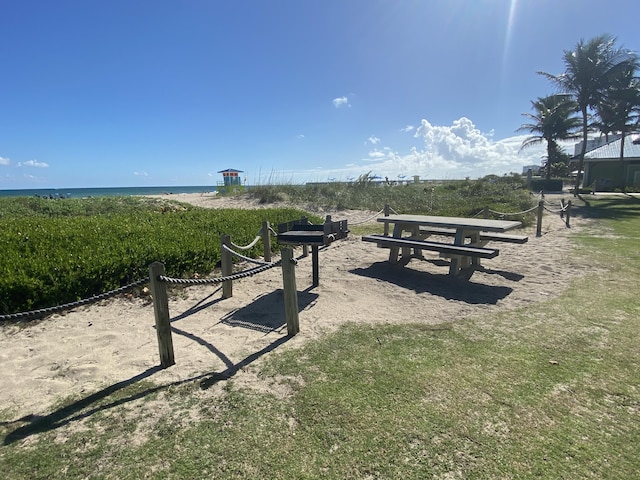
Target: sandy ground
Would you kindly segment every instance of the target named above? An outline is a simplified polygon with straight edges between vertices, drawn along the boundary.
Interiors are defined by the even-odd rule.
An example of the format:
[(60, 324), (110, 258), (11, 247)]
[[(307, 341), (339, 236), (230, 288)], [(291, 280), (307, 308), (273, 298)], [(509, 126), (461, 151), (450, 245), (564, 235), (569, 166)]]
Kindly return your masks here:
[[(360, 237), (353, 234), (320, 250), (320, 286), (311, 289), (311, 257), (301, 258), (296, 269), (300, 314), (300, 333), (291, 339), (286, 336), (282, 286), (282, 272), (280, 267), (234, 282), (232, 298), (222, 299), (219, 285), (187, 287), (171, 293), (170, 304), (176, 365), (160, 370), (153, 309), (149, 299), (123, 296), (54, 316), (29, 326), (7, 325), (0, 328), (0, 412), (9, 423), (25, 415), (45, 415), (53, 409), (56, 401), (70, 395), (83, 398), (103, 388), (142, 378), (164, 385), (192, 379), (210, 381), (229, 378), (240, 384), (263, 390), (277, 387), (255, 374), (255, 366), (272, 352), (298, 347), (347, 323), (374, 324), (417, 322), (434, 324), (521, 307), (560, 295), (574, 276), (583, 274), (588, 267), (570, 264), (570, 233), (582, 228), (577, 219), (569, 230), (557, 216), (545, 215), (542, 236), (536, 237), (535, 228), (527, 230), (529, 241), (526, 245), (501, 244), (498, 258), (483, 261), (484, 271), (475, 272), (469, 282), (448, 278), (447, 268), (435, 254), (424, 253), (431, 261), (412, 260), (406, 267), (388, 264), (388, 250), (361, 241)], [(243, 197), (229, 199), (210, 195), (172, 195), (171, 199), (211, 208), (261, 208), (258, 204)], [(300, 206), (307, 211), (338, 220), (375, 225), (375, 212), (317, 210), (310, 206)], [(294, 254), (301, 255), (302, 249), (297, 247)]]

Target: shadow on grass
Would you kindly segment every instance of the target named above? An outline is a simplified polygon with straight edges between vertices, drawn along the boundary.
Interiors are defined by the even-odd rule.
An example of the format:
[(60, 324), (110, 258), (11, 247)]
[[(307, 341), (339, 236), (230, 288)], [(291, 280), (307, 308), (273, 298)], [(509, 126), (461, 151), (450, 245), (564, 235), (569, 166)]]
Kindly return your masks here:
[[(150, 368), (128, 379), (116, 383), (45, 415), (30, 414), (16, 420), (0, 423), (2, 429), (20, 425), (4, 437), (4, 445), (9, 445), (33, 435), (57, 429), (70, 423), (148, 396), (175, 386), (198, 382), (201, 389), (207, 389), (221, 381), (230, 379), (239, 371), (266, 354), (272, 351), (289, 340), (289, 336), (280, 337), (260, 350), (249, 355), (237, 363), (233, 363), (222, 351), (212, 344), (194, 334), (172, 326), (172, 332), (186, 337), (206, 347), (222, 361), (226, 368), (222, 371), (205, 373), (172, 383), (144, 388), (134, 393), (127, 394), (126, 388), (131, 387), (161, 371), (162, 367), (158, 366)], [(232, 326), (252, 329), (266, 333), (271, 333), (284, 325), (285, 321), (283, 290), (277, 290), (259, 297), (250, 304), (223, 317), (220, 322)], [(172, 323), (182, 320), (222, 301), (222, 298), (211, 298), (220, 288), (198, 301), (188, 309), (172, 318)], [(317, 299), (318, 295), (310, 292), (311, 287), (304, 291), (298, 292), (298, 304), (299, 310), (305, 309)]]
[(621, 196), (598, 198), (591, 199), (588, 205), (576, 205), (572, 207), (572, 216), (586, 218), (603, 219), (625, 219), (635, 217), (640, 215), (640, 199), (631, 195), (619, 195)]
[[(391, 283), (403, 288), (415, 291), (417, 293), (427, 293), (439, 296), (449, 300), (457, 300), (472, 304), (495, 304), (500, 300), (505, 298), (514, 290), (508, 287), (483, 285), (441, 274), (434, 274), (427, 272), (414, 270), (397, 265), (390, 264), (386, 261), (374, 263), (367, 268), (357, 268), (350, 271), (351, 273)], [(480, 269), (486, 273), (503, 274), (498, 271), (493, 271), (485, 269)], [(446, 263), (439, 260), (429, 261), (438, 265)], [(511, 279), (519, 280), (517, 275)]]

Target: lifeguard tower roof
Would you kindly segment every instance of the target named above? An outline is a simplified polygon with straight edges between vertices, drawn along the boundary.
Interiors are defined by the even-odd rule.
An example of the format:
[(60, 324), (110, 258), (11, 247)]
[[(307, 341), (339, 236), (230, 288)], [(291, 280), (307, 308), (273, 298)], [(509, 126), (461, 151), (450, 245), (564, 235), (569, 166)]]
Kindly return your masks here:
[(223, 177), (223, 185), (228, 186), (238, 186), (242, 185), (241, 180), (239, 174), (244, 172), (239, 170), (233, 169), (228, 169), (217, 172), (222, 173)]

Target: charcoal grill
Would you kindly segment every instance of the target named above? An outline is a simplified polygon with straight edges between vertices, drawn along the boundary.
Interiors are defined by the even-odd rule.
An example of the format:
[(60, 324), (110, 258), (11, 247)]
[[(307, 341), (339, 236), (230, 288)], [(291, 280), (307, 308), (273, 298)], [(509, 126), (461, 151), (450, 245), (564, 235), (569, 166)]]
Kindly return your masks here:
[(319, 286), (319, 269), (318, 250), (319, 246), (325, 246), (339, 239), (346, 238), (349, 232), (347, 220), (332, 221), (331, 216), (327, 216), (324, 223), (319, 225), (310, 224), (306, 217), (296, 220), (278, 225), (277, 241), (281, 244), (292, 245), (302, 245), (304, 248), (304, 254), (307, 255), (307, 251), (308, 245), (312, 247), (313, 286)]

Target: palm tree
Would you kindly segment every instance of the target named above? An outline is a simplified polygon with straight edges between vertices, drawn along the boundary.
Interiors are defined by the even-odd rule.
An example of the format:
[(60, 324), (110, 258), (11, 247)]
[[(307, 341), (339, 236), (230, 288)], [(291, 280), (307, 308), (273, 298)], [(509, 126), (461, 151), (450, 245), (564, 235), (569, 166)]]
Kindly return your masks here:
[(596, 106), (596, 118), (590, 123), (590, 128), (598, 130), (605, 138), (607, 144), (609, 141), (609, 136), (614, 133), (615, 133), (616, 113), (612, 106), (602, 101), (600, 104)]
[(545, 167), (547, 180), (551, 177), (552, 165), (558, 161), (561, 151), (557, 142), (577, 137), (576, 132), (581, 123), (579, 118), (572, 116), (576, 109), (576, 105), (569, 94), (557, 94), (539, 98), (535, 101), (531, 101), (532, 107), (535, 113), (523, 113), (522, 115), (530, 119), (531, 123), (524, 124), (516, 131), (526, 131), (534, 135), (524, 139), (520, 150), (546, 141), (547, 147), (547, 154)]
[(616, 46), (616, 38), (609, 35), (599, 35), (587, 41), (582, 39), (578, 42), (573, 50), (565, 50), (563, 56), (565, 72), (559, 75), (554, 75), (544, 72), (537, 72), (546, 77), (559, 87), (562, 92), (572, 95), (582, 116), (582, 146), (579, 161), (574, 194), (578, 194), (587, 146), (589, 111), (598, 105), (610, 83), (612, 75), (621, 70), (631, 61), (635, 61), (636, 55), (632, 52)]
[(625, 68), (620, 70), (613, 76), (610, 87), (605, 93), (602, 100), (596, 109), (600, 117), (608, 118), (608, 130), (615, 132), (620, 132), (621, 136), (620, 155), (621, 170), (623, 171), (622, 177), (622, 188), (626, 188), (626, 176), (623, 170), (624, 160), (624, 144), (627, 133), (631, 132), (638, 129), (638, 123), (640, 119), (640, 80), (635, 75), (635, 71), (637, 67), (636, 61), (629, 61)]

